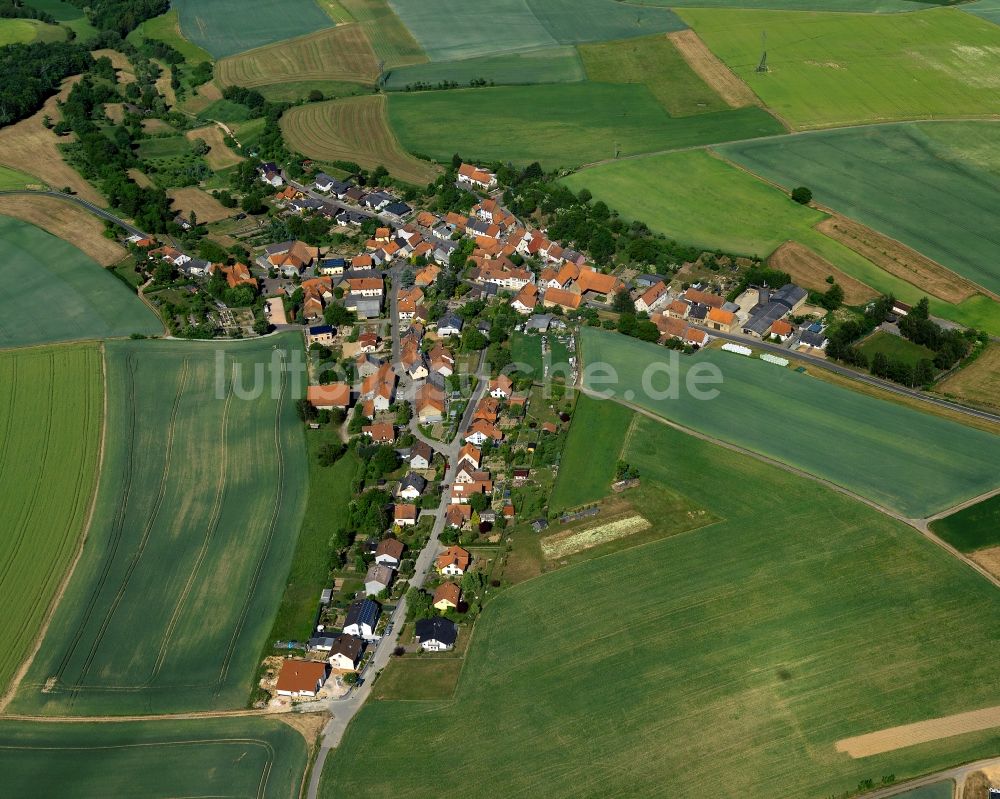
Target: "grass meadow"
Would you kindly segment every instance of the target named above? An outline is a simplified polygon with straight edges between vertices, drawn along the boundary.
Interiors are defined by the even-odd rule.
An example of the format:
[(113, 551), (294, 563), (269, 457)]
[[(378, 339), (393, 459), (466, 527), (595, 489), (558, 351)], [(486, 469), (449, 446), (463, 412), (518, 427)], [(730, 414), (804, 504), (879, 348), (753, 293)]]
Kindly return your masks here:
[(37, 178), (24, 172), (0, 165), (0, 190), (16, 190), (23, 189), (29, 185), (38, 185), (42, 182)]
[(66, 32), (58, 26), (31, 19), (9, 18), (0, 18), (0, 46), (38, 42), (57, 42), (66, 40)]
[(85, 41), (96, 35), (97, 31), (87, 18), (82, 9), (62, 0), (26, 0), (24, 4), (41, 11), (51, 14), (59, 24), (67, 27), (74, 31), (80, 41)]
[[(509, 161), (525, 164), (538, 160), (545, 168), (572, 167), (614, 157), (615, 153), (626, 155), (781, 133), (780, 123), (760, 108), (748, 108), (671, 118), (646, 85), (587, 82), (391, 94), (389, 108), (390, 121), (404, 148), (444, 162), (457, 152), (470, 159)], [(483, 107), (490, 107), (491, 114), (482, 114)]]
[[(549, 503), (550, 509), (556, 512), (595, 502), (608, 495), (615, 473), (618, 457), (624, 446), (634, 415), (631, 410), (615, 402), (606, 402), (583, 395), (577, 401), (573, 419), (561, 460), (559, 472)], [(603, 457), (594, 458), (594, 453), (601, 453)]]
[(571, 46), (555, 46), (536, 50), (468, 58), (454, 61), (423, 63), (391, 70), (384, 79), (383, 86), (389, 90), (403, 90), (408, 85), (420, 82), (436, 85), (444, 81), (453, 81), (463, 85), (475, 80), (484, 80), (500, 85), (508, 84), (563, 83), (582, 81), (586, 76), (576, 48)]
[(899, 336), (883, 331), (878, 331), (873, 335), (864, 341), (859, 348), (871, 360), (876, 354), (881, 353), (892, 359), (902, 360), (914, 366), (923, 359), (933, 360), (935, 353), (931, 350)]
[(127, 336), (133, 333), (157, 334), (162, 332), (162, 326), (153, 313), (124, 285), (76, 247), (30, 224), (8, 217), (0, 216), (0, 241), (4, 254), (4, 276), (12, 290), (0, 294), (0, 348), (65, 341)]
[[(116, 432), (108, 438), (91, 535), (59, 609), (13, 705), (25, 712), (66, 715), (151, 713), (241, 707), (249, 696), (249, 681), (281, 597), (303, 514), (307, 476), (301, 429), (294, 411), (292, 378), (286, 373), (257, 399), (243, 399), (238, 393), (258, 364), (269, 364), (277, 348), (286, 353), (300, 345), (293, 333), (280, 338), (207, 346), (188, 342), (132, 341), (107, 343), (108, 429)], [(235, 383), (233, 365), (241, 364), (243, 384)], [(225, 365), (217, 370), (217, 352), (224, 355)]]
[[(1000, 599), (990, 583), (909, 528), (820, 485), (642, 418), (625, 454), (649, 480), (661, 482), (722, 518), (717, 524), (561, 569), (510, 588), (489, 603), (478, 620), (454, 700), (433, 702), (372, 701), (362, 710), (325, 766), (321, 797), (412, 797), (460, 794), (474, 799), (541, 794), (554, 798), (658, 796), (691, 799), (714, 795), (824, 797), (854, 789), (860, 780), (894, 773), (897, 780), (995, 752), (997, 733), (976, 733), (856, 761), (836, 751), (834, 742), (849, 735), (993, 704), (1000, 667)], [(441, 769), (461, 741), (461, 769)]]
[[(738, 254), (767, 256), (789, 239), (805, 245), (838, 268), (881, 293), (890, 293), (904, 302), (915, 303), (927, 292), (883, 270), (837, 241), (812, 228), (827, 217), (818, 210), (796, 204), (784, 193), (705, 150), (662, 154), (594, 166), (567, 176), (563, 181), (576, 192), (585, 187), (626, 218), (642, 220), (654, 230), (682, 241), (710, 249), (720, 248)], [(957, 305), (930, 297), (933, 314), (1000, 335), (1000, 305), (982, 295), (975, 295)]]
[[(694, 357), (677, 357), (679, 380), (684, 381), (696, 364), (714, 364), (724, 378), (714, 399), (698, 400), (681, 386), (678, 399), (654, 399), (643, 389), (642, 376), (649, 363), (669, 361), (670, 353), (657, 345), (586, 327), (581, 334), (584, 364), (607, 363), (617, 372), (617, 381), (606, 388), (618, 396), (634, 394), (634, 403), (699, 432), (761, 454), (827, 480), (911, 518), (923, 518), (996, 487), (1000, 470), (1000, 437), (903, 406), (843, 388), (788, 369), (717, 350), (707, 350)], [(669, 380), (662, 372), (650, 378), (651, 391), (665, 391)], [(594, 384), (593, 389), (605, 391), (604, 385)]]
[(6, 692), (8, 684), (38, 635), (44, 617), (73, 556), (86, 523), (96, 483), (103, 414), (103, 385), (100, 348), (94, 344), (0, 351), (0, 487), (0, 519), (4, 520), (0, 537), (0, 595), (5, 596), (5, 611), (0, 617), (0, 696)]
[(434, 180), (438, 173), (436, 166), (411, 156), (403, 150), (388, 122), (386, 108), (387, 98), (382, 95), (367, 95), (298, 106), (283, 114), (281, 121), (282, 132), (289, 146), (309, 157), (321, 161), (350, 160), (368, 169), (383, 165), (395, 178), (417, 185), (424, 185)]
[(817, 133), (776, 141), (747, 142), (721, 147), (721, 152), (749, 170), (789, 189), (800, 184), (812, 187), (816, 201), (895, 238), (981, 286), (1000, 295), (1000, 241), (993, 234), (993, 221), (1000, 202), (1000, 124), (989, 122), (915, 123)]
[(280, 4), (269, 0), (173, 0), (172, 7), (177, 10), (182, 35), (190, 42), (208, 52), (216, 59), (331, 27), (333, 22), (314, 0), (286, 0)]
[(166, 799), (183, 796), (242, 796), (260, 799), (297, 799), (307, 757), (305, 740), (294, 728), (275, 719), (233, 719), (163, 720), (148, 722), (81, 723), (0, 722), (0, 773), (4, 774), (0, 797), (72, 796), (78, 799), (103, 799), (110, 796), (126, 799)]
[[(918, 13), (878, 15), (698, 8), (680, 10), (680, 15), (721, 59), (758, 94), (768, 107), (798, 129), (899, 120), (990, 116), (1000, 112), (997, 76), (1000, 71), (1000, 26), (953, 8), (933, 8)], [(761, 56), (761, 33), (766, 29), (769, 72), (755, 72)]]
[(143, 22), (125, 37), (134, 45), (138, 45), (145, 38), (164, 42), (180, 52), (188, 64), (195, 64), (212, 60), (212, 54), (185, 38), (181, 32), (178, 10), (173, 8), (167, 12)]
[[(867, 14), (900, 12), (925, 10), (929, 7), (937, 5), (947, 6), (963, 0), (632, 0), (636, 5), (649, 6), (668, 6), (673, 7), (762, 9), (796, 11), (862, 12)], [(995, 0), (982, 0), (987, 3)]]
[(963, 552), (971, 552), (979, 549), (1000, 545), (1000, 495), (996, 495), (932, 523), (931, 527), (934, 533)]

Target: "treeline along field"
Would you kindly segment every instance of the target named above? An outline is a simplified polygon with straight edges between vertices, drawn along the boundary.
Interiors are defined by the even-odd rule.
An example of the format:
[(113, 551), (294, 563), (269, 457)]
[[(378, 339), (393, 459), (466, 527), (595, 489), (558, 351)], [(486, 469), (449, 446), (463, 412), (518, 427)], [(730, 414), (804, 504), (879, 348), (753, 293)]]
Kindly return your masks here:
[[(291, 334), (280, 338), (207, 346), (185, 342), (133, 341), (108, 343), (108, 439), (92, 531), (70, 585), (32, 667), (12, 705), (23, 711), (65, 714), (120, 714), (242, 707), (250, 690), (249, 679), (280, 599), (302, 518), (306, 468), (301, 431), (294, 412), (292, 376), (287, 375), (257, 398), (238, 397), (231, 367), (240, 363), (244, 374), (301, 344)], [(216, 351), (224, 353), (226, 366), (217, 374)]]

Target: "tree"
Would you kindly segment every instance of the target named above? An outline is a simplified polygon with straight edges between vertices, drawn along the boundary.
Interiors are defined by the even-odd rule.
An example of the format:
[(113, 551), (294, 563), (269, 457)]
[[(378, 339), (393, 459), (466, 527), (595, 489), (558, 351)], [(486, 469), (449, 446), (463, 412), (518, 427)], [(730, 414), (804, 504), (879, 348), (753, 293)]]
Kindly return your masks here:
[(318, 451), (318, 461), (320, 466), (327, 467), (334, 465), (343, 455), (346, 451), (346, 445), (341, 442), (332, 442), (321, 445)]
[(614, 295), (613, 306), (614, 311), (624, 314), (634, 312), (634, 304), (628, 290), (623, 288)]
[(471, 495), (469, 503), (474, 512), (480, 512), (486, 509), (489, 505), (489, 499), (485, 494), (480, 493)]
[(813, 196), (811, 191), (808, 187), (800, 186), (793, 189), (791, 193), (791, 198), (796, 202), (803, 205), (808, 205), (811, 201)]
[(322, 91), (318, 89), (311, 89), (308, 94), (308, 102), (319, 102), (324, 100), (324, 95)]

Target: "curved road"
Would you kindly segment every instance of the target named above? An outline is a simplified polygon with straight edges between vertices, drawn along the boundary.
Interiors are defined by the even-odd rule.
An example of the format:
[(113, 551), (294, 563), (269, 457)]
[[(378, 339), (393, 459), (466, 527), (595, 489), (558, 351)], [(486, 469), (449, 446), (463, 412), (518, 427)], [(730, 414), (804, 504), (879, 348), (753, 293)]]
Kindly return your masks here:
[(25, 190), (10, 190), (0, 191), (0, 196), (23, 195), (39, 195), (46, 196), (76, 204), (93, 214), (122, 228), (131, 235), (137, 235), (144, 238), (148, 236), (145, 232), (103, 208), (77, 196), (53, 190)]

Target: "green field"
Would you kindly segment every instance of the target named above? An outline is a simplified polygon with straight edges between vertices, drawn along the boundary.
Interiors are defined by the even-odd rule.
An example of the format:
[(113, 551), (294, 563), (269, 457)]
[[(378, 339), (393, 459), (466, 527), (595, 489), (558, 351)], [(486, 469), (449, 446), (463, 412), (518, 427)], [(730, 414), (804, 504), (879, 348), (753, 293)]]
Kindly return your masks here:
[(145, 38), (164, 42), (179, 51), (184, 57), (187, 63), (194, 64), (212, 60), (212, 56), (208, 51), (189, 41), (181, 34), (178, 13), (176, 9), (172, 9), (166, 13), (143, 22), (127, 36), (127, 40), (137, 46)]
[(422, 0), (390, 0), (390, 4), (432, 61), (445, 61), (531, 50), (563, 44), (611, 40), (679, 30), (685, 27), (676, 15), (665, 9), (626, 8), (612, 0), (494, 0), (489, 7), (489, 24), (484, 24), (482, 9), (462, 0), (437, 0), (433, 4)]
[(404, 67), (390, 71), (383, 84), (387, 90), (402, 90), (409, 84), (420, 82), (436, 85), (443, 81), (454, 81), (464, 85), (474, 80), (482, 79), (498, 84), (560, 83), (581, 81), (586, 77), (576, 48), (569, 46), (556, 46), (533, 51), (478, 57), (446, 62), (432, 62)]
[[(559, 376), (564, 378), (568, 374), (570, 354), (566, 346), (552, 335), (548, 335), (548, 351), (543, 359), (541, 335), (531, 335), (515, 332), (511, 337), (510, 350), (513, 363), (523, 365), (523, 370), (537, 382), (541, 382), (547, 376)], [(546, 371), (546, 366), (553, 370), (551, 374)]]
[(328, 4), (333, 1), (340, 7), (335, 14), (340, 15), (344, 12), (361, 24), (376, 54), (387, 69), (426, 61), (427, 57), (414, 37), (393, 11), (386, 0), (323, 0)]
[(1000, 205), (1000, 124), (988, 122), (914, 123), (818, 133), (776, 141), (747, 142), (720, 148), (724, 155), (769, 180), (789, 188), (800, 185), (811, 186), (817, 201), (893, 237), (993, 292), (1000, 293), (1000, 240), (994, 234), (996, 210)]
[(902, 360), (914, 366), (923, 359), (933, 360), (935, 353), (931, 350), (899, 336), (883, 331), (878, 331), (858, 347), (871, 361), (878, 352), (885, 355), (891, 359)]
[(152, 312), (124, 285), (74, 246), (30, 224), (0, 215), (0, 244), (5, 257), (0, 267), (8, 289), (0, 295), (0, 348), (61, 341), (127, 336), (133, 333), (152, 335), (162, 333), (162, 326)]
[(444, 161), (457, 151), (469, 160), (508, 161), (524, 164), (537, 160), (546, 168), (571, 167), (613, 157), (616, 151), (625, 155), (781, 133), (780, 124), (759, 107), (673, 118), (668, 115), (645, 85), (576, 83), (391, 94), (389, 109), (392, 126), (405, 149)]
[(175, 797), (254, 797), (258, 799), (297, 799), (307, 757), (305, 742), (300, 734), (278, 720), (235, 718), (214, 720), (55, 724), (6, 721), (0, 722), (0, 771), (4, 776), (0, 797), (44, 797), (71, 796), (75, 799), (171, 799)]
[(320, 466), (317, 459), (321, 444), (340, 439), (335, 428), (319, 431), (306, 431), (308, 466), (308, 498), (295, 551), (283, 596), (271, 630), (270, 640), (307, 640), (313, 632), (312, 626), (322, 589), (329, 587), (330, 541), (333, 534), (342, 526), (346, 528), (353, 479), (359, 463), (353, 452), (347, 454), (331, 467)]
[(673, 117), (730, 109), (721, 97), (694, 72), (669, 38), (662, 36), (656, 36), (581, 46), (579, 50), (589, 81), (609, 83), (632, 83), (646, 85), (663, 108)]
[[(717, 55), (762, 98), (766, 105), (798, 129), (910, 119), (983, 117), (1000, 113), (1000, 96), (996, 76), (1000, 68), (1000, 27), (953, 8), (934, 8), (919, 13), (879, 15), (721, 9), (685, 9), (679, 13)], [(755, 72), (761, 56), (761, 33), (767, 31), (768, 73)]]
[[(617, 455), (621, 451), (633, 417), (631, 410), (615, 402), (605, 402), (582, 395), (577, 402), (573, 420), (560, 463), (560, 469), (549, 503), (551, 511), (560, 511), (598, 501), (609, 494), (617, 463)], [(593, 459), (595, 452), (607, 453), (608, 457)]]
[[(294, 333), (282, 337), (229, 344), (145, 341), (112, 342), (107, 345), (108, 429), (116, 432), (108, 439), (91, 533), (66, 595), (12, 707), (43, 714), (130, 714), (241, 707), (249, 695), (250, 678), (281, 597), (301, 522), (306, 490), (306, 467), (301, 428), (293, 408), (293, 378), (283, 371), (257, 399), (241, 399), (252, 387), (252, 373), (300, 346)], [(239, 364), (243, 376), (237, 384), (232, 364)], [(225, 366), (217, 367), (216, 358), (225, 355)]]
[(24, 4), (38, 10), (47, 12), (53, 16), (59, 24), (72, 29), (80, 40), (84, 41), (97, 34), (97, 30), (90, 23), (82, 9), (62, 0), (25, 0)]
[(178, 11), (181, 32), (187, 40), (206, 51), (216, 59), (316, 31), (331, 26), (333, 22), (314, 0), (285, 0), (278, 4), (271, 0), (173, 0), (172, 7)]
[[(915, 304), (926, 292), (886, 272), (838, 242), (812, 228), (826, 216), (820, 211), (793, 203), (786, 194), (703, 150), (665, 154), (599, 165), (568, 176), (565, 181), (575, 192), (585, 187), (626, 218), (644, 221), (653, 230), (709, 250), (718, 248), (739, 254), (765, 256), (789, 239), (801, 242), (847, 273), (881, 292)], [(974, 296), (956, 306), (931, 297), (931, 309), (933, 314), (1000, 335), (1000, 305), (983, 296)], [(661, 190), (667, 181), (672, 190)]]
[(1000, 495), (996, 495), (932, 523), (931, 528), (937, 535), (963, 552), (969, 552), (979, 549), (1000, 545)]
[(0, 537), (0, 595), (5, 596), (5, 611), (0, 617), (0, 696), (6, 691), (9, 682), (39, 633), (42, 620), (71, 561), (87, 520), (96, 479), (103, 410), (103, 388), (100, 350), (96, 344), (0, 351), (0, 476), (0, 519), (4, 520)]
[[(592, 383), (594, 390), (608, 390), (658, 414), (697, 431), (769, 457), (836, 484), (909, 517), (923, 518), (994, 488), (1000, 480), (1000, 437), (785, 369), (718, 350), (707, 350), (694, 357), (679, 357), (654, 344), (588, 327), (581, 332), (584, 364), (610, 364), (618, 379), (608, 387)], [(681, 390), (677, 399), (656, 399), (643, 390), (643, 373), (651, 363), (669, 363), (676, 357)], [(716, 398), (702, 401), (684, 389), (687, 374), (697, 364), (712, 364), (724, 378)], [(666, 374), (650, 374), (652, 390), (662, 392), (669, 382)]]
[[(680, 433), (652, 420), (641, 419), (625, 456), (649, 477), (724, 518), (716, 524), (553, 572), (508, 589), (490, 602), (479, 619), (454, 699), (442, 702), (370, 702), (358, 716), (324, 770), (321, 794), (325, 799), (462, 795), (473, 799), (515, 796), (702, 799), (707, 796), (788, 797), (814, 799), (854, 790), (860, 780), (894, 774), (898, 780), (993, 754), (1000, 742), (996, 732), (966, 735), (859, 760), (836, 752), (835, 741), (847, 736), (994, 704), (1000, 669), (1000, 597), (990, 583), (911, 529), (820, 485)], [(460, 769), (441, 769), (463, 741)]]
[(0, 166), (0, 190), (16, 190), (23, 189), (29, 185), (41, 185), (42, 181), (35, 177), (26, 173), (1, 165)]
[[(632, 0), (633, 4), (645, 6), (668, 6), (678, 8), (692, 7), (697, 8), (717, 8), (768, 9), (776, 10), (884, 13), (926, 10), (930, 5), (950, 5), (965, 2), (965, 0)], [(983, 0), (983, 2), (991, 2), (994, 0)]]
[(171, 135), (145, 139), (139, 142), (137, 155), (143, 159), (175, 158), (187, 155), (193, 151), (191, 141), (182, 135)]
[(61, 27), (31, 19), (9, 18), (0, 18), (0, 47), (15, 44), (38, 42), (52, 42), (65, 40), (66, 32)]
[(950, 781), (936, 783), (909, 791), (897, 795), (896, 799), (953, 799), (954, 791), (954, 784)]

